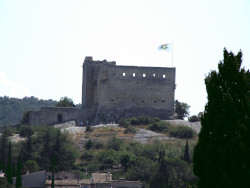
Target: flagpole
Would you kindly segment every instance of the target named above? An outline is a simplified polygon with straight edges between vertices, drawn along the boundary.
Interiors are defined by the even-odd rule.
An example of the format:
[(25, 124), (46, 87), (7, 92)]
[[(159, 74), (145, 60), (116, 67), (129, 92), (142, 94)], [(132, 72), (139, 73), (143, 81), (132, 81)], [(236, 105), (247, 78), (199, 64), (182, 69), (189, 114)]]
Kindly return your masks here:
[(173, 66), (173, 48), (174, 50), (173, 45), (173, 39), (172, 42), (172, 68)]

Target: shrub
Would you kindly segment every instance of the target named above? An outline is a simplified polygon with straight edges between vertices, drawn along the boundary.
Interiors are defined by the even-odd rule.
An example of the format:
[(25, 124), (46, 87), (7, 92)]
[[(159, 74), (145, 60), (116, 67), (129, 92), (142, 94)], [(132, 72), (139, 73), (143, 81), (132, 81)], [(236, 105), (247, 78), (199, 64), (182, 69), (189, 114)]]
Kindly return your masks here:
[(124, 133), (126, 134), (131, 133), (136, 133), (136, 129), (134, 127), (130, 126), (129, 126), (125, 129)]
[(95, 142), (95, 144), (94, 144), (96, 149), (100, 149), (104, 148), (104, 144), (100, 142)]
[(149, 129), (153, 131), (157, 131), (160, 132), (164, 131), (164, 132), (168, 131), (168, 129), (170, 125), (169, 123), (164, 121), (159, 121), (161, 122), (155, 122), (149, 125)]
[(151, 119), (150, 122), (152, 123), (156, 122), (160, 122), (160, 118), (154, 117), (156, 118)]
[(189, 139), (193, 138), (194, 137), (196, 133), (195, 132), (192, 128), (184, 126), (173, 126), (169, 128), (169, 134), (174, 137)]
[(87, 125), (86, 130), (86, 132), (92, 132), (93, 130), (93, 128), (89, 125)]
[(140, 120), (139, 122), (138, 118), (134, 117), (132, 117), (128, 120), (130, 120), (130, 124), (133, 125), (139, 125), (140, 124)]
[(118, 122), (119, 126), (126, 128), (130, 125), (132, 125), (130, 123), (130, 119), (121, 118)]
[(28, 137), (33, 135), (34, 133), (34, 132), (30, 126), (26, 125), (21, 125), (19, 128), (19, 132), (20, 136), (24, 137)]
[(83, 159), (88, 160), (86, 161), (91, 161), (94, 157), (94, 155), (93, 154), (89, 152), (85, 152), (83, 155), (82, 154), (80, 158)]
[(140, 123), (141, 124), (148, 125), (150, 123), (151, 119), (150, 117), (145, 115), (142, 115), (137, 117)]
[(109, 140), (107, 143), (107, 148), (109, 149), (113, 149), (118, 151), (119, 150), (120, 150), (123, 143), (123, 140), (122, 140), (118, 138), (114, 137), (110, 139)]
[(85, 148), (88, 150), (92, 148), (94, 145), (93, 141), (92, 141), (89, 139), (85, 144)]
[(189, 122), (199, 122), (200, 120), (200, 118), (198, 116), (194, 115), (189, 118)]

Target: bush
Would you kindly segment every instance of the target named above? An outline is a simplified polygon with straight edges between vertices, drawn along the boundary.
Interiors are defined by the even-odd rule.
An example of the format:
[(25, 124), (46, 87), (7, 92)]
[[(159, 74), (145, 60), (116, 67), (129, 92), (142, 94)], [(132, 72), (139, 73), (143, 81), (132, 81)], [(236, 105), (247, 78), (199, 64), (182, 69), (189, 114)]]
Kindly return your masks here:
[(159, 121), (161, 122), (154, 122), (154, 123), (149, 125), (149, 129), (153, 131), (163, 132), (167, 132), (170, 125), (169, 123), (164, 121)]
[(19, 135), (23, 137), (29, 137), (33, 135), (34, 133), (34, 132), (30, 126), (26, 125), (21, 125), (19, 128)]
[(125, 129), (124, 133), (126, 134), (131, 133), (136, 133), (136, 129), (134, 127), (130, 126), (129, 126)]
[(85, 152), (83, 155), (82, 154), (80, 158), (83, 159), (88, 160), (86, 161), (91, 161), (94, 157), (94, 155), (93, 154), (89, 152)]
[(118, 138), (114, 137), (110, 139), (107, 143), (107, 148), (109, 149), (118, 150), (116, 151), (120, 150), (123, 143), (123, 140), (122, 140)]
[(150, 117), (145, 115), (142, 115), (137, 117), (140, 123), (141, 124), (148, 125), (150, 123), (151, 119)]
[(173, 126), (169, 128), (169, 132), (170, 136), (181, 138), (190, 139), (194, 137), (196, 133), (195, 132), (192, 128), (184, 126)]
[(100, 142), (95, 142), (94, 147), (95, 145), (95, 149), (100, 149), (104, 148), (104, 144)]
[(85, 148), (88, 150), (92, 148), (94, 145), (93, 141), (89, 140), (85, 143)]
[(87, 125), (86, 130), (86, 132), (92, 132), (93, 130), (93, 128), (89, 125)]
[(126, 128), (130, 125), (132, 125), (130, 123), (130, 119), (121, 118), (118, 122), (119, 126)]
[(199, 122), (200, 120), (200, 118), (198, 116), (194, 115), (189, 118), (189, 122)]
[(133, 125), (139, 125), (140, 124), (140, 120), (139, 122), (138, 118), (134, 117), (132, 117), (128, 120), (130, 120), (130, 124)]

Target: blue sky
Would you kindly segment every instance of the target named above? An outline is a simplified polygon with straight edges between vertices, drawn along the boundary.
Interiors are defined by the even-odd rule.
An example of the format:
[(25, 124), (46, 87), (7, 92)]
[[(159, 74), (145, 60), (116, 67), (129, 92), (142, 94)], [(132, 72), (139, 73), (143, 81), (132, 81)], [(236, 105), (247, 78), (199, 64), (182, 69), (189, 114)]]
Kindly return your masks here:
[(173, 41), (173, 62), (176, 69), (176, 82), (177, 86), (175, 98), (190, 105), (191, 115), (204, 110), (204, 106), (207, 100), (204, 79), (211, 70), (217, 70), (217, 66), (222, 57), (224, 47), (236, 54), (241, 48), (243, 52), (243, 67), (250, 69), (250, 0), (244, 0), (107, 0), (0, 0), (0, 96), (20, 97), (33, 96), (44, 99), (50, 98), (58, 100), (63, 96), (67, 96), (73, 99), (75, 103), (81, 103), (82, 64), (86, 56), (93, 56), (94, 60), (116, 61), (118, 65), (153, 66), (171, 66), (171, 52), (158, 51), (158, 45)]

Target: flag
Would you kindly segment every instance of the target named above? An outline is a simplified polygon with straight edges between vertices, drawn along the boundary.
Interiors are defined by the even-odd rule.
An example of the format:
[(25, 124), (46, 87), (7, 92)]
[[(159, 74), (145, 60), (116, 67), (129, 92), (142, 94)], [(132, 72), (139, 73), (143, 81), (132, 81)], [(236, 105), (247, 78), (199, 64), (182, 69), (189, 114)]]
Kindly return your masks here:
[(171, 50), (171, 43), (167, 43), (167, 44), (160, 45), (158, 48), (158, 50), (162, 50), (169, 51)]

